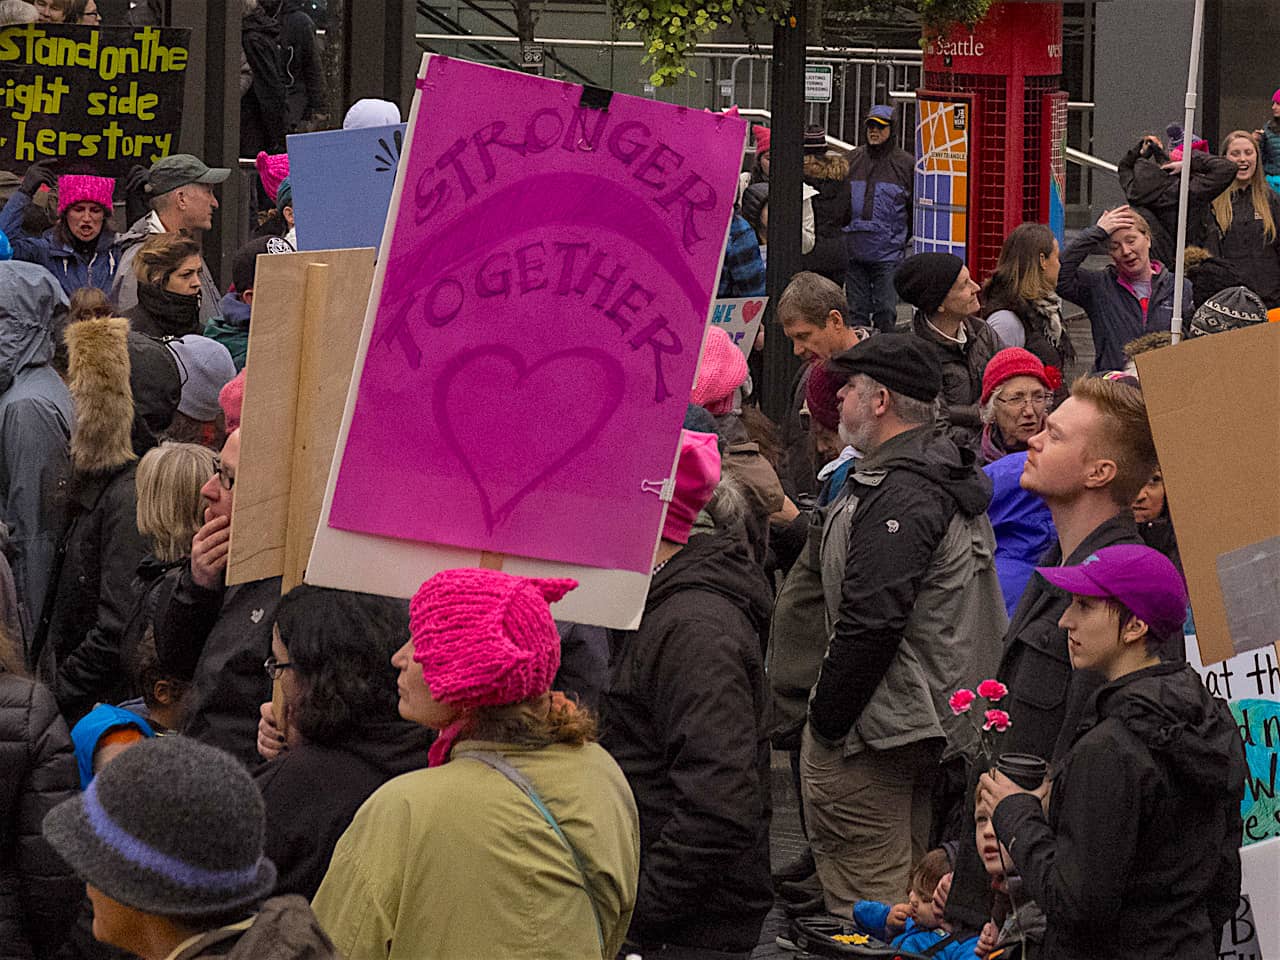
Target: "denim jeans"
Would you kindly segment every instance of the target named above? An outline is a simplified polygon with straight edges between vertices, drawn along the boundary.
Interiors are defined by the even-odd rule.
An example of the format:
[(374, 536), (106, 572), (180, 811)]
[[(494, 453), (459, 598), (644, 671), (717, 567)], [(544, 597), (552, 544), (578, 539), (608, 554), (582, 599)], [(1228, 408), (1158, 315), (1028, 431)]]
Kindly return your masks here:
[(850, 259), (846, 275), (846, 293), (851, 311), (850, 325), (859, 326), (873, 326), (882, 332), (891, 332), (896, 328), (898, 299), (893, 283), (893, 277), (899, 263), (895, 261), (885, 262), (867, 262)]

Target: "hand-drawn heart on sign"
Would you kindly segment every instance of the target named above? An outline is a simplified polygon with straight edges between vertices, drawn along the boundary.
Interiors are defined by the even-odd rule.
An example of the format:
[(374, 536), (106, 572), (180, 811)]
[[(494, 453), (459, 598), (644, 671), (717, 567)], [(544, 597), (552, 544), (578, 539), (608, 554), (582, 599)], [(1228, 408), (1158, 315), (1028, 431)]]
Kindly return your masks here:
[(730, 338), (749, 359), (752, 348), (763, 319), (763, 312), (768, 302), (768, 297), (762, 298), (724, 298), (715, 300), (712, 316), (712, 324), (721, 327)]
[[(433, 413), (446, 445), (459, 458), (479, 494), (487, 528), (490, 532), (507, 518), (516, 505), (554, 473), (568, 466), (575, 457), (594, 443), (622, 400), (626, 377), (621, 364), (605, 351), (589, 348), (570, 349), (553, 353), (530, 365), (516, 350), (498, 345), (460, 352), (443, 370), (433, 390)], [(489, 432), (475, 429), (474, 396), (487, 390), (496, 376), (512, 383), (504, 402), (518, 409), (524, 399), (535, 402), (546, 392), (555, 392), (559, 383), (568, 383), (585, 378), (598, 381), (597, 389), (588, 391), (589, 404), (575, 404), (566, 417), (543, 426), (554, 435), (530, 450), (522, 458), (531, 478), (494, 507), (496, 490), (513, 486), (507, 466), (513, 451), (486, 443)], [(508, 406), (499, 407), (500, 415), (507, 416)]]

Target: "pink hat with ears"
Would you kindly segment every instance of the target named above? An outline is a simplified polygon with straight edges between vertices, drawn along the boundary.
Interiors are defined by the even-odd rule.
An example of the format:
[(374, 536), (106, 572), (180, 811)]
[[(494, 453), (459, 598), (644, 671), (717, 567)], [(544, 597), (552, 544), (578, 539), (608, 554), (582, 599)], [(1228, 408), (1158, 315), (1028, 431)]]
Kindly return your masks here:
[(753, 125), (752, 130), (756, 145), (756, 154), (758, 156), (769, 151), (771, 139), (771, 128), (760, 125)]
[(240, 424), (246, 373), (247, 367), (241, 369), (236, 376), (222, 387), (219, 393), (219, 404), (223, 411), (228, 432), (238, 428)]
[(577, 587), (577, 580), (529, 578), (486, 569), (450, 569), (435, 575), (420, 587), (410, 604), (410, 626), (415, 661), (422, 665), (424, 678), (434, 701), (468, 707), (514, 704), (549, 691), (560, 662), (560, 639), (548, 605)]
[(58, 178), (58, 215), (60, 216), (70, 207), (82, 202), (91, 202), (100, 205), (108, 214), (112, 209), (115, 179), (85, 175), (66, 175)]
[(710, 500), (721, 477), (721, 462), (717, 435), (686, 430), (681, 433), (681, 447), (677, 467), (675, 491), (667, 510), (661, 539), (681, 544), (687, 544), (694, 523), (698, 514)]
[(734, 393), (746, 380), (749, 372), (745, 356), (721, 327), (711, 326), (707, 331), (695, 382), (691, 396), (691, 402), (707, 409), (712, 415), (722, 415), (732, 412)]
[(265, 191), (272, 203), (276, 202), (280, 185), (289, 174), (289, 154), (269, 155), (264, 151), (260, 151), (256, 157), (255, 164)]

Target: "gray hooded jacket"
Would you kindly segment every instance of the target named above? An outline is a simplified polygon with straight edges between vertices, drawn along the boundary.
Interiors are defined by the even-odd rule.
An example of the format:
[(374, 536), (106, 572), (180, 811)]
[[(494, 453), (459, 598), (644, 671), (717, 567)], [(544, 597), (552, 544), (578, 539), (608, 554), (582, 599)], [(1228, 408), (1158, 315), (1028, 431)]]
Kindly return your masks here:
[[(810, 726), (816, 735), (824, 732), (814, 720), (842, 711), (817, 709), (826, 697), (852, 698), (846, 680), (867, 687), (868, 698), (842, 737), (845, 756), (871, 749), (883, 750), (926, 739), (946, 737), (944, 757), (970, 752), (974, 738), (970, 725), (947, 708), (952, 691), (994, 675), (1007, 620), (994, 563), (995, 540), (985, 510), (990, 498), (990, 484), (974, 466), (974, 456), (924, 427), (899, 436), (856, 466), (840, 496), (827, 508), (822, 546), (822, 576), (831, 642), (811, 703)], [(887, 660), (877, 680), (871, 659)], [(884, 655), (870, 656), (871, 649), (884, 650)]]
[(58, 281), (40, 265), (15, 261), (0, 262), (0, 517), (10, 528), (14, 578), (23, 618), (27, 627), (39, 617), (49, 585), (57, 543), (65, 522), (66, 488), (70, 472), (69, 445), (74, 410), (69, 391), (50, 363), (54, 353), (54, 331), (64, 319), (68, 301)]

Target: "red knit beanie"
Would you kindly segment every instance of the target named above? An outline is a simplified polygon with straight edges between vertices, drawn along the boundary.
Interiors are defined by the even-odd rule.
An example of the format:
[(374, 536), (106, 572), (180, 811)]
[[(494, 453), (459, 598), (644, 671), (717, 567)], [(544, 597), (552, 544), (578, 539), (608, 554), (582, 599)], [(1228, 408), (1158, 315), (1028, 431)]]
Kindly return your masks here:
[(1028, 376), (1036, 378), (1050, 391), (1055, 389), (1050, 376), (1041, 360), (1025, 349), (1015, 347), (1003, 349), (994, 355), (985, 368), (980, 403), (986, 404), (994, 392), (1000, 385), (1017, 376)]
[(836, 393), (848, 382), (848, 378), (830, 371), (825, 362), (817, 361), (812, 366), (806, 385), (806, 406), (813, 421), (830, 431), (837, 431), (839, 427), (841, 402)]

